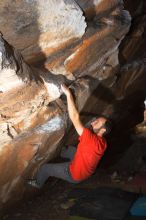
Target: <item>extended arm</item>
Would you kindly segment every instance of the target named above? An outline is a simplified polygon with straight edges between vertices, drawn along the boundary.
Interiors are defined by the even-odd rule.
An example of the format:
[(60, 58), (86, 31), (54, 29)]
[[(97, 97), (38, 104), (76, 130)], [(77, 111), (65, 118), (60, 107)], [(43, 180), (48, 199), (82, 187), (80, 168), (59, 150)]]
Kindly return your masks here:
[(69, 116), (78, 134), (81, 135), (83, 131), (84, 128), (80, 120), (80, 118), (77, 108), (76, 108), (74, 100), (70, 90), (69, 89), (69, 88), (64, 85), (61, 85), (62, 90), (65, 94), (67, 98), (67, 104), (68, 108)]

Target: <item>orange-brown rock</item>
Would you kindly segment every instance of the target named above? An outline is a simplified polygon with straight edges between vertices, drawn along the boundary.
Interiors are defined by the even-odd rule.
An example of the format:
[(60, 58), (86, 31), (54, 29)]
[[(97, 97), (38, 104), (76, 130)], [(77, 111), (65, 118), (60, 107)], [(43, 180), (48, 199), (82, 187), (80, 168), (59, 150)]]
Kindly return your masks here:
[(85, 0), (77, 0), (76, 2), (78, 3), (85, 13), (87, 19), (89, 20), (93, 19), (94, 16), (97, 16), (99, 18), (104, 17), (106, 13), (107, 14), (118, 6), (119, 7), (123, 5), (122, 1), (112, 0), (107, 1), (105, 0), (99, 0), (101, 1), (95, 0), (89, 0), (91, 1)]
[(20, 189), (18, 185), (24, 185), (27, 178), (30, 178), (34, 171), (43, 161), (50, 160), (58, 149), (58, 145), (64, 136), (66, 124), (65, 114), (55, 102), (51, 107), (49, 106), (50, 102), (58, 98), (61, 94), (56, 79), (55, 84), (50, 72), (41, 72), (34, 68), (32, 68), (24, 62), (19, 52), (13, 48), (0, 36), (0, 81), (0, 137), (0, 172), (3, 177), (0, 181), (0, 207), (10, 199), (14, 191), (19, 195), (23, 194), (24, 190)]
[[(0, 37), (0, 152), (0, 170), (2, 178), (0, 180), (0, 208), (5, 204), (14, 199), (22, 197), (27, 191), (25, 184), (26, 179), (34, 176), (37, 168), (43, 163), (52, 159), (60, 152), (62, 142), (70, 143), (75, 140), (75, 133), (68, 118), (66, 102), (63, 96), (60, 87), (61, 83), (65, 82), (72, 90), (74, 94), (76, 103), (81, 115), (81, 119), (85, 124), (95, 116), (103, 114), (113, 119), (115, 125), (112, 134), (116, 140), (119, 134), (126, 132), (142, 121), (144, 117), (144, 103), (146, 95), (145, 57), (144, 47), (145, 41), (144, 36), (145, 32), (144, 27), (145, 19), (142, 15), (134, 25), (134, 30), (131, 29), (126, 39), (125, 37), (130, 28), (131, 22), (131, 18), (129, 12), (123, 9), (123, 2), (120, 0), (109, 0), (111, 1), (102, 0), (86, 1), (80, 0), (75, 1), (67, 0), (56, 1), (50, 0), (46, 2), (41, 0), (32, 1), (26, 0), (13, 2), (8, 0), (0, 2), (0, 25), (0, 30), (8, 41), (7, 43), (1, 35)], [(34, 66), (27, 65), (17, 48), (21, 51), (25, 59), (30, 62), (36, 62)], [(124, 58), (119, 60), (119, 56)], [(14, 47), (10, 46), (10, 42)]]
[(69, 0), (67, 1), (63, 0), (59, 1), (55, 0), (41, 1), (43, 0), (30, 1), (26, 0), (22, 1), (17, 1), (13, 2), (10, 0), (4, 1), (0, 0), (0, 31), (4, 34), (6, 39), (15, 47), (21, 51), (25, 59), (28, 60), (34, 61), (37, 56), (41, 54), (41, 58), (45, 57), (46, 48), (55, 48), (63, 44), (67, 41), (76, 38), (80, 38), (84, 34), (86, 26), (85, 17), (84, 19), (83, 13), (75, 1)]
[(129, 13), (120, 9), (118, 5), (117, 7), (109, 11), (109, 13), (104, 15), (104, 17), (100, 18), (97, 16), (95, 16), (93, 21), (89, 24), (85, 34), (81, 41), (75, 43), (69, 46), (65, 49), (60, 50), (58, 54), (57, 53), (50, 57), (48, 57), (45, 63), (45, 67), (49, 70), (56, 74), (61, 74), (66, 75), (69, 79), (74, 80), (74, 77), (77, 78), (84, 75), (90, 75), (93, 77), (98, 77), (98, 79), (102, 80), (109, 77), (114, 74), (118, 67), (119, 62), (118, 59), (118, 47), (121, 41), (129, 29), (131, 19)]

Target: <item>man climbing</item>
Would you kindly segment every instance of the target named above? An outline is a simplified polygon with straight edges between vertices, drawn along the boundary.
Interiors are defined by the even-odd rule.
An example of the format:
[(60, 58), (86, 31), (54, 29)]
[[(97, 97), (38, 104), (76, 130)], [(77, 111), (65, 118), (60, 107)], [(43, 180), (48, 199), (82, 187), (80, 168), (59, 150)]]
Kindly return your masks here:
[(103, 117), (99, 117), (94, 120), (91, 124), (92, 130), (84, 127), (80, 119), (79, 112), (78, 112), (71, 92), (69, 88), (65, 85), (61, 85), (61, 88), (67, 98), (67, 105), (70, 118), (79, 136), (79, 143), (77, 148), (73, 147), (69, 147), (61, 152), (61, 157), (70, 159), (70, 162), (56, 163), (50, 163), (42, 165), (38, 171), (35, 179), (28, 181), (28, 185), (29, 184), (40, 189), (46, 181), (50, 176), (56, 177), (67, 181), (73, 183), (78, 183), (88, 178), (94, 173), (97, 166), (106, 149), (107, 145), (104, 135), (110, 131), (111, 127), (110, 122), (107, 118)]

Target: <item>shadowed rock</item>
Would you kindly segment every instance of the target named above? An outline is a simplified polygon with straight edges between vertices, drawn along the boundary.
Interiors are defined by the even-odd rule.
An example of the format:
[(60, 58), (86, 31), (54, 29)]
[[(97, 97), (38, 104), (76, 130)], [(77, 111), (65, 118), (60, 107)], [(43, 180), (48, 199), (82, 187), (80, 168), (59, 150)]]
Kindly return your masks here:
[[(119, 45), (129, 30), (131, 23), (131, 18), (128, 12), (123, 9), (123, 2), (119, 0), (84, 1), (80, 0), (76, 1), (66, 0), (56, 1), (50, 0), (46, 2), (38, 0), (36, 1), (28, 1), (18, 2), (7, 1), (7, 8), (4, 1), (0, 1), (0, 13), (4, 14), (10, 4), (9, 10), (7, 14), (8, 21), (12, 20), (7, 26), (3, 17), (1, 18), (0, 23), (5, 37), (15, 46), (22, 51), (27, 60), (36, 62), (45, 55), (46, 59), (41, 66), (39, 62), (35, 67), (27, 64), (17, 50), (11, 46), (0, 35), (0, 151), (0, 172), (2, 177), (0, 181), (0, 208), (4, 204), (13, 199), (18, 195), (19, 199), (27, 190), (25, 183), (26, 179), (34, 176), (37, 168), (46, 161), (49, 161), (59, 154), (62, 142), (69, 142), (74, 141), (74, 136), (75, 132), (72, 128), (68, 118), (66, 102), (60, 89), (61, 82), (69, 85), (76, 99), (76, 103), (81, 115), (83, 123), (87, 122), (92, 118), (98, 115), (103, 114), (112, 118), (115, 123), (115, 133), (116, 139), (123, 131), (127, 131), (143, 120), (144, 102), (146, 94), (145, 87), (145, 59), (133, 61), (136, 53), (135, 46), (135, 38), (126, 44), (128, 48), (123, 49), (123, 55), (124, 59), (131, 62), (121, 67), (118, 59), (119, 53)], [(128, 51), (130, 60), (124, 55), (124, 51)], [(140, 46), (137, 53), (140, 53)], [(87, 19), (86, 22), (83, 11)], [(22, 10), (20, 14), (20, 5)], [(131, 52), (129, 48), (133, 48)]]
[[(7, 43), (1, 35), (0, 38), (0, 92), (0, 137), (0, 171), (3, 177), (0, 182), (0, 194), (1, 202), (4, 203), (11, 198), (13, 191), (17, 190), (17, 194), (23, 192), (20, 186), (25, 183), (25, 178), (28, 178), (27, 173), (31, 176), (34, 171), (34, 166), (35, 168), (43, 161), (48, 160), (53, 156), (57, 149), (57, 147), (63, 137), (66, 124), (65, 113), (55, 104), (53, 108), (48, 107), (48, 104), (53, 100), (60, 96), (60, 89), (57, 84), (56, 86), (57, 80), (51, 78), (51, 73), (48, 72), (48, 76), (43, 78), (43, 72), (31, 67), (25, 63), (20, 53)], [(25, 176), (24, 180), (21, 176)], [(49, 139), (49, 144), (47, 143)]]

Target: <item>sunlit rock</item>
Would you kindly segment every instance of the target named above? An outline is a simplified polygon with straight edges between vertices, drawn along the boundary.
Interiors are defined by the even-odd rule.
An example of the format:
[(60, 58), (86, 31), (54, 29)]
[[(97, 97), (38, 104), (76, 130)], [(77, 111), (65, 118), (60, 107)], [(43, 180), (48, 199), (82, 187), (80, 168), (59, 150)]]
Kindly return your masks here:
[[(67, 144), (75, 141), (75, 131), (72, 127), (67, 111), (66, 99), (62, 94), (60, 85), (65, 82), (72, 90), (83, 124), (88, 123), (92, 118), (102, 114), (111, 118), (114, 123), (113, 133), (110, 135), (119, 143), (118, 138), (122, 133), (126, 133), (142, 121), (144, 117), (146, 90), (145, 60), (144, 17), (140, 17), (134, 24), (134, 31), (130, 29), (131, 21), (131, 17), (128, 11), (124, 10), (122, 0), (95, 0), (91, 1), (83, 0), (56, 0), (40, 1), (42, 0), (6, 1), (0, 1), (0, 29), (9, 43), (4, 40), (1, 33), (0, 40), (0, 157), (0, 172), (2, 177), (0, 180), (0, 208), (9, 201), (13, 202), (17, 199), (22, 198), (23, 194), (27, 192), (26, 179), (35, 177), (36, 171), (40, 165), (53, 159), (59, 154), (62, 144)], [(141, 11), (141, 4), (135, 15)], [(30, 61), (26, 63), (22, 57), (21, 52), (24, 56), (25, 60)], [(30, 65), (31, 61), (35, 64)], [(10, 42), (14, 47), (10, 46)]]
[(110, 12), (111, 11), (115, 9), (116, 7), (119, 8), (123, 6), (123, 1), (121, 0), (91, 0), (90, 1), (86, 0), (76, 0), (85, 13), (86, 18), (90, 21), (92, 19), (96, 16), (99, 18), (103, 17), (106, 15), (104, 14), (109, 14)]
[[(0, 35), (0, 92), (0, 137), (0, 171), (4, 178), (0, 180), (0, 194), (1, 202), (4, 203), (8, 201), (11, 197), (13, 190), (18, 192), (20, 190), (21, 195), (21, 191), (17, 186), (25, 181), (22, 177), (24, 174), (28, 178), (26, 174), (29, 169), (29, 175), (33, 173), (34, 166), (36, 167), (43, 161), (52, 158), (57, 149), (57, 147), (61, 140), (64, 134), (64, 130), (66, 125), (64, 112), (60, 110), (57, 105), (50, 109), (48, 106), (49, 103), (59, 97), (61, 93), (60, 88), (56, 85), (57, 81), (54, 84), (54, 79), (50, 78), (51, 74), (49, 71), (47, 77), (44, 77), (45, 73), (29, 66), (24, 61), (20, 53), (11, 46)], [(49, 144), (46, 143), (49, 139)]]
[(72, 75), (76, 78), (80, 76), (89, 75), (96, 78), (97, 77), (100, 81), (107, 78), (114, 74), (118, 67), (119, 63), (118, 56), (119, 46), (122, 40), (128, 31), (130, 27), (131, 23), (131, 19), (130, 14), (126, 11), (120, 9), (118, 4), (110, 10), (106, 12), (102, 17), (95, 16), (93, 22), (89, 23), (82, 41), (80, 41), (71, 47), (67, 46), (66, 50), (61, 50), (59, 54), (57, 54), (52, 57), (48, 57), (45, 63), (45, 67), (51, 71), (55, 70), (61, 73), (60, 67), (64, 67), (66, 72), (62, 73), (67, 76)]
[[(0, 0), (0, 30), (4, 34), (6, 38), (12, 45), (18, 49), (20, 49), (25, 59), (33, 61), (41, 57), (45, 56), (45, 54), (51, 54), (54, 50), (54, 48), (58, 47), (68, 41), (71, 40), (82, 37), (85, 32), (86, 25), (85, 18), (82, 11), (75, 1), (70, 0), (64, 1), (66, 0), (57, 1), (59, 0), (47, 0), (49, 1), (42, 0), (28, 1), (30, 0), (20, 1), (14, 1), (9, 0), (5, 1)], [(42, 51), (44, 54), (43, 56)]]

